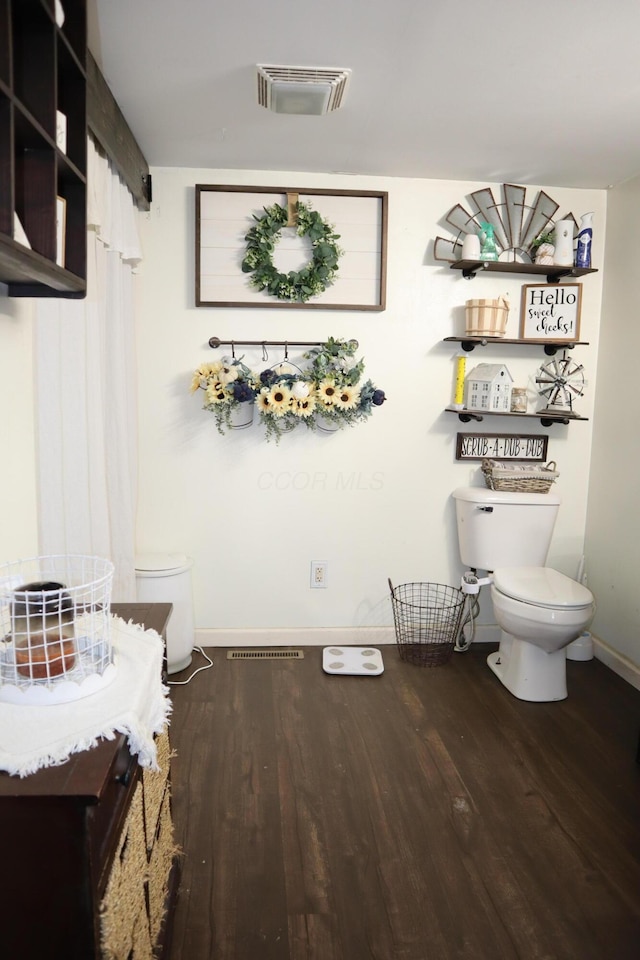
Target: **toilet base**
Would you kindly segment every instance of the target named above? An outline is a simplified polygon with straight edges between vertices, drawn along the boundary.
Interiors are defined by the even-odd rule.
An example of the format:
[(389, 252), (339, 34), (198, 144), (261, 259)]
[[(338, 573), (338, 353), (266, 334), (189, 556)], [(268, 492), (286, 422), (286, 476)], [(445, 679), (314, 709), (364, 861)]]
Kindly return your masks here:
[(531, 702), (547, 702), (567, 699), (566, 673), (566, 648), (549, 653), (530, 643), (519, 639), (502, 632), (499, 649), (488, 656), (487, 661), (490, 668), (506, 688), (518, 699)]

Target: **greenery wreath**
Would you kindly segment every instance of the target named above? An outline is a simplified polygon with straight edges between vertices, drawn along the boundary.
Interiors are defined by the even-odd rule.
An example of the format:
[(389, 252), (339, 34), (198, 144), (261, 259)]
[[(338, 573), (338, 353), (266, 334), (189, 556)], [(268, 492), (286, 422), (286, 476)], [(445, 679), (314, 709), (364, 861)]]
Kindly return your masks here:
[(297, 235), (308, 238), (312, 247), (312, 258), (301, 270), (284, 273), (278, 271), (273, 262), (273, 254), (282, 228), (288, 220), (287, 210), (278, 204), (263, 208), (265, 212), (261, 217), (254, 215), (255, 224), (246, 235), (247, 247), (242, 264), (242, 272), (252, 274), (250, 281), (251, 286), (281, 300), (305, 302), (322, 293), (332, 284), (338, 269), (338, 261), (342, 251), (335, 242), (340, 236), (334, 232), (334, 227), (324, 221), (318, 213), (302, 202), (297, 202)]

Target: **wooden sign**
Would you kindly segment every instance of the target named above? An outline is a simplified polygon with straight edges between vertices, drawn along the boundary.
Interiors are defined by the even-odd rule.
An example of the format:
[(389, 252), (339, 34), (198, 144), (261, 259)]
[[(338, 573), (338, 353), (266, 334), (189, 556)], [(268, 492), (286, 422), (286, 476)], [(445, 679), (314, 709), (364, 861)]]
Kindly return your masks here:
[(578, 283), (560, 284), (529, 284), (523, 286), (520, 322), (520, 340), (545, 340), (573, 342), (579, 340), (582, 284)]
[(509, 461), (518, 461), (547, 462), (548, 437), (544, 435), (527, 435), (476, 433), (457, 433), (456, 460), (482, 460), (486, 458)]
[[(383, 311), (386, 307), (386, 284), (388, 193), (379, 191), (349, 190), (292, 187), (228, 186), (197, 184), (195, 188), (196, 212), (195, 307), (257, 307), (287, 309)], [(283, 300), (265, 290), (252, 287), (248, 273), (242, 270), (243, 259), (247, 251), (247, 232), (265, 212), (265, 208), (277, 204), (291, 213), (291, 199), (294, 194), (336, 230), (341, 254), (336, 278), (324, 291), (305, 302)], [(308, 237), (298, 237), (295, 228), (283, 225), (273, 239), (272, 263), (283, 274), (301, 271), (305, 264), (313, 260), (313, 248)]]

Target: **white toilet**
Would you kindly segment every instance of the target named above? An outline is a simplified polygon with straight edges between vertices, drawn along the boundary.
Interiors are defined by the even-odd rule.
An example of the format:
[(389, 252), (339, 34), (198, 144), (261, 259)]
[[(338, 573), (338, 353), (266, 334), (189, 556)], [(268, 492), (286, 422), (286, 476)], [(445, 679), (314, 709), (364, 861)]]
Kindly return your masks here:
[(560, 700), (567, 697), (565, 647), (581, 635), (595, 613), (594, 597), (586, 587), (545, 565), (561, 498), (552, 492), (545, 494), (494, 491), (486, 488), (463, 487), (455, 490), (458, 537), (462, 562), (472, 570), (488, 571), (495, 617), (502, 631), (499, 649), (488, 657), (489, 666), (507, 689), (519, 699), (538, 702)]

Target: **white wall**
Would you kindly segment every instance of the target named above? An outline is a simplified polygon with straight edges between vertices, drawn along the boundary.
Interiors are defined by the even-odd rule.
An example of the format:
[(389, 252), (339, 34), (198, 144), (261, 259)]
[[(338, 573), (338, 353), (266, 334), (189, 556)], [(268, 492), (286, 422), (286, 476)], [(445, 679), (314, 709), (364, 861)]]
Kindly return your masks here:
[[(140, 496), (137, 540), (139, 552), (180, 551), (193, 557), (196, 624), (224, 643), (231, 630), (266, 628), (266, 640), (277, 642), (280, 629), (369, 628), (391, 624), (387, 581), (427, 580), (458, 584), (460, 574), (451, 490), (458, 485), (480, 481), (477, 466), (455, 462), (455, 433), (484, 431), (550, 433), (549, 457), (557, 461), (561, 474), (558, 487), (564, 498), (550, 558), (560, 570), (574, 576), (583, 552), (592, 422), (545, 428), (532, 419), (525, 429), (506, 420), (464, 425), (442, 409), (452, 400), (455, 349), (442, 338), (462, 331), (465, 299), (509, 294), (512, 306), (507, 336), (517, 336), (521, 280), (504, 275), (466, 279), (430, 258), (431, 243), (447, 210), (483, 184), (456, 182), (193, 169), (154, 169), (154, 203), (146, 226), (138, 352), (140, 364)], [(389, 194), (388, 277), (387, 310), (380, 313), (229, 308), (194, 308), (194, 187), (195, 183), (292, 186), (387, 190)], [(368, 373), (390, 398), (367, 423), (328, 437), (297, 430), (278, 445), (265, 443), (258, 426), (222, 438), (216, 432), (212, 416), (201, 409), (201, 396), (188, 394), (192, 371), (199, 363), (216, 358), (207, 341), (213, 335), (226, 339), (324, 339), (330, 335), (358, 339)], [(602, 273), (585, 277), (581, 337), (592, 345), (575, 351), (593, 381), (596, 364)], [(595, 210), (594, 263), (602, 264), (606, 193), (551, 188), (561, 212)], [(484, 360), (506, 361), (517, 384), (525, 384), (545, 357), (539, 347), (502, 348), (470, 354), (467, 369)], [(309, 589), (309, 565), (314, 558), (328, 562), (328, 590)], [(579, 403), (580, 412), (591, 417), (593, 389)], [(253, 365), (261, 359), (258, 351), (246, 355)], [(491, 622), (490, 608), (480, 617)], [(274, 349), (269, 361), (282, 359)]]
[(3, 412), (0, 418), (0, 449), (2, 453), (2, 465), (0, 472), (0, 563), (37, 555), (37, 505), (34, 434), (34, 395), (32, 341), (32, 305), (30, 301), (8, 298), (0, 293), (0, 404)]
[(638, 359), (640, 355), (640, 324), (638, 316), (638, 283), (637, 266), (640, 255), (640, 241), (637, 228), (640, 217), (640, 177), (610, 190), (608, 197), (606, 254), (605, 258), (601, 334), (597, 373), (597, 386), (589, 492), (587, 534), (587, 570), (589, 586), (596, 596), (598, 607), (593, 626), (594, 633), (606, 640), (612, 650), (603, 652), (603, 659), (615, 658), (617, 670), (627, 676), (631, 665), (640, 668), (640, 613), (638, 579), (640, 568), (640, 514), (637, 501), (640, 466), (640, 446), (635, 412), (638, 408)]

